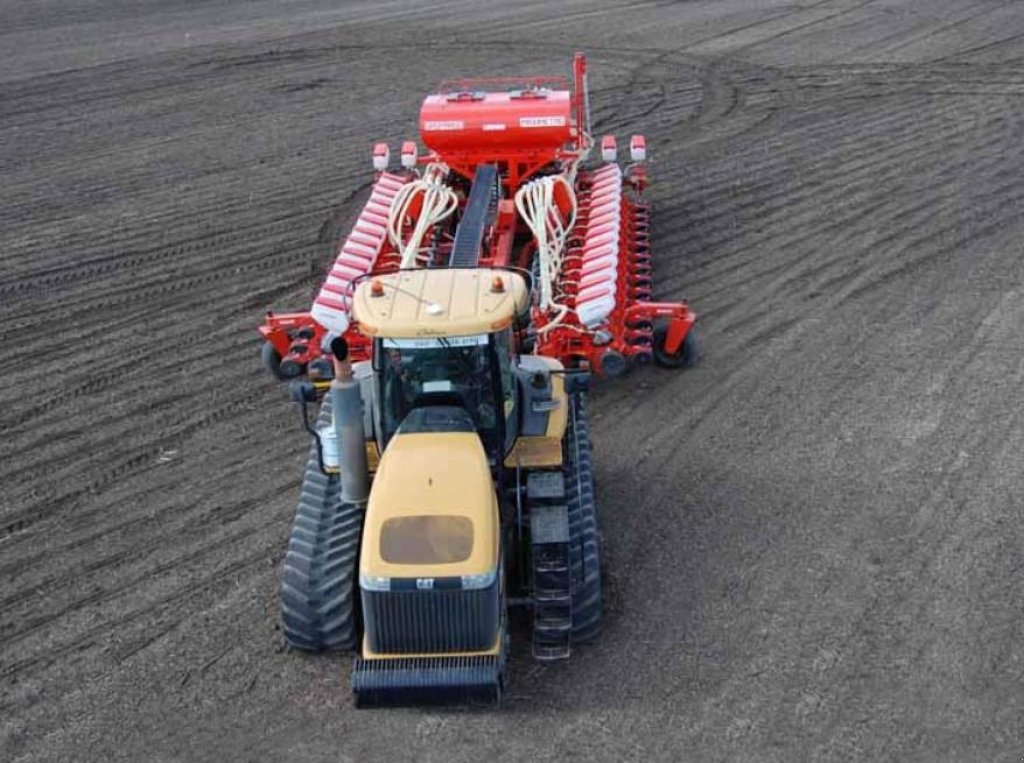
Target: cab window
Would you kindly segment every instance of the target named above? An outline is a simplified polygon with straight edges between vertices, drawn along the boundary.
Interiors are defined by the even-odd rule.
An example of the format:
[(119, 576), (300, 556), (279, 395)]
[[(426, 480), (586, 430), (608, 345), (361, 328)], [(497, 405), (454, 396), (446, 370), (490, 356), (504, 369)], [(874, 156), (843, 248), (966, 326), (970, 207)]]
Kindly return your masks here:
[(513, 366), (511, 328), (495, 334), (495, 349), (498, 357), (501, 393), (502, 399), (500, 403), (505, 423), (505, 453), (509, 451), (514, 444), (517, 434), (516, 428), (518, 399), (516, 378)]
[(464, 408), (470, 415), (486, 446), (492, 448), (498, 428), (499, 403), (494, 398), (496, 393), (489, 353), (489, 334), (435, 338), (386, 338), (377, 341), (375, 356), (379, 377), (379, 394), (382, 432), (385, 441), (391, 437), (411, 410), (424, 405), (451, 405)]

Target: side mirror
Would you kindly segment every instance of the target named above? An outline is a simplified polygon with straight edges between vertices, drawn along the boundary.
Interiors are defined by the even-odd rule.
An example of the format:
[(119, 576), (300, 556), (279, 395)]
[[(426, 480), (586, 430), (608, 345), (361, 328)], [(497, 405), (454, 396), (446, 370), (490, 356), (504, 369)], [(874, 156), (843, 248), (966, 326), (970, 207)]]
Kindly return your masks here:
[(292, 401), (300, 404), (300, 417), (304, 428), (312, 437), (316, 448), (318, 464), (321, 472), (325, 474), (329, 474), (324, 462), (323, 447), (319, 434), (310, 423), (309, 418), (308, 403), (316, 402), (316, 389), (313, 383), (308, 381), (297, 380), (290, 383), (290, 391)]

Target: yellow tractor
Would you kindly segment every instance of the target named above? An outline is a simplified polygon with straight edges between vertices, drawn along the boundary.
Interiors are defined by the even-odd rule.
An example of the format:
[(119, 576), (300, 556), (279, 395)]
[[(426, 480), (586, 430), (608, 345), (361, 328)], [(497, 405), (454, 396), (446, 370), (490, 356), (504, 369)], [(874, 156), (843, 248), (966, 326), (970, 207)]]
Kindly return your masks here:
[[(695, 366), (699, 358), (695, 313), (686, 302), (655, 302), (646, 138), (631, 135), (627, 163), (620, 165), (616, 136), (592, 137), (585, 55), (576, 53), (571, 77), (536, 77), (446, 81), (422, 102), (419, 121), (424, 153), (415, 141), (402, 142), (399, 168), (394, 168), (386, 142), (373, 147), (374, 178), (356, 221), (340, 246), (309, 312), (269, 313), (261, 327), (264, 364), (277, 379), (295, 379), (292, 389), (314, 441), (280, 582), (285, 642), (305, 650), (359, 650), (351, 678), (357, 704), (500, 699), (508, 656), (511, 611), (528, 614), (535, 658), (561, 660), (599, 632), (602, 614), (600, 551), (586, 414), (589, 374), (613, 377), (650, 362), (673, 369)], [(307, 408), (317, 402), (321, 409), (314, 423)]]
[[(517, 606), (530, 614), (534, 657), (544, 660), (565, 659), (575, 645), (595, 637), (602, 615), (599, 535), (594, 502), (585, 399), (589, 374), (564, 368), (557, 359), (523, 352), (531, 304), (528, 276), (509, 269), (452, 267), (404, 270), (359, 281), (352, 297), (352, 324), (373, 343), (369, 361), (351, 362), (344, 339), (330, 341), (334, 363), (310, 367), (310, 381), (293, 383), (293, 395), (314, 438), (281, 580), (282, 619), (286, 643), (301, 649), (358, 650), (351, 682), (357, 705), (501, 699), (509, 642), (509, 609)], [(322, 400), (316, 423), (306, 414), (307, 404)]]

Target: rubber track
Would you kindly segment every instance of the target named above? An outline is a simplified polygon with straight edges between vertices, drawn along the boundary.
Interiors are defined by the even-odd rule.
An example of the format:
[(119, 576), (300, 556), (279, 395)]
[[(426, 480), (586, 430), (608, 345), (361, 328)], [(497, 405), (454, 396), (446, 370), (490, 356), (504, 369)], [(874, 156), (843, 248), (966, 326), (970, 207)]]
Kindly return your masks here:
[[(358, 637), (354, 612), (355, 580), (363, 513), (356, 505), (342, 503), (340, 495), (340, 478), (336, 475), (325, 475), (320, 471), (316, 450), (313, 445), (303, 479), (301, 494), (284, 562), (280, 584), (281, 619), (285, 641), (291, 647), (312, 651), (354, 649)], [(330, 401), (327, 397), (321, 405), (318, 427), (330, 421)]]
[(600, 540), (594, 492), (590, 441), (586, 415), (586, 395), (578, 392), (572, 397), (566, 442), (565, 474), (566, 494), (570, 527), (570, 559), (573, 584), (572, 599), (572, 642), (583, 643), (593, 640), (601, 630), (603, 611), (601, 584)]

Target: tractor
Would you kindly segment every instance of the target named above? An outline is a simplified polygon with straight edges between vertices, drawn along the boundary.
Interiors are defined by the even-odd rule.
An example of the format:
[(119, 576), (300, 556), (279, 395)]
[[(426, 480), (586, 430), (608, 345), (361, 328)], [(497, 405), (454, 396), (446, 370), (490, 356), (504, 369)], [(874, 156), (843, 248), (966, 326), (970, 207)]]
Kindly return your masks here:
[(446, 82), (424, 101), (419, 121), (426, 154), (411, 140), (402, 145), (399, 171), (392, 171), (388, 146), (374, 147), (375, 180), (360, 216), (342, 246), (309, 313), (269, 313), (262, 327), (264, 363), (279, 378), (288, 379), (312, 443), (279, 587), (285, 643), (302, 650), (356, 650), (351, 681), (357, 705), (501, 700), (509, 656), (511, 611), (528, 614), (534, 658), (560, 661), (599, 633), (602, 616), (600, 544), (587, 416), (587, 391), (593, 377), (618, 375), (650, 360), (669, 368), (693, 366), (699, 353), (688, 304), (653, 302), (645, 142), (640, 135), (630, 139), (630, 165), (619, 167), (614, 137), (601, 139), (601, 160), (593, 166), (584, 56), (574, 56), (573, 87), (559, 78)]

